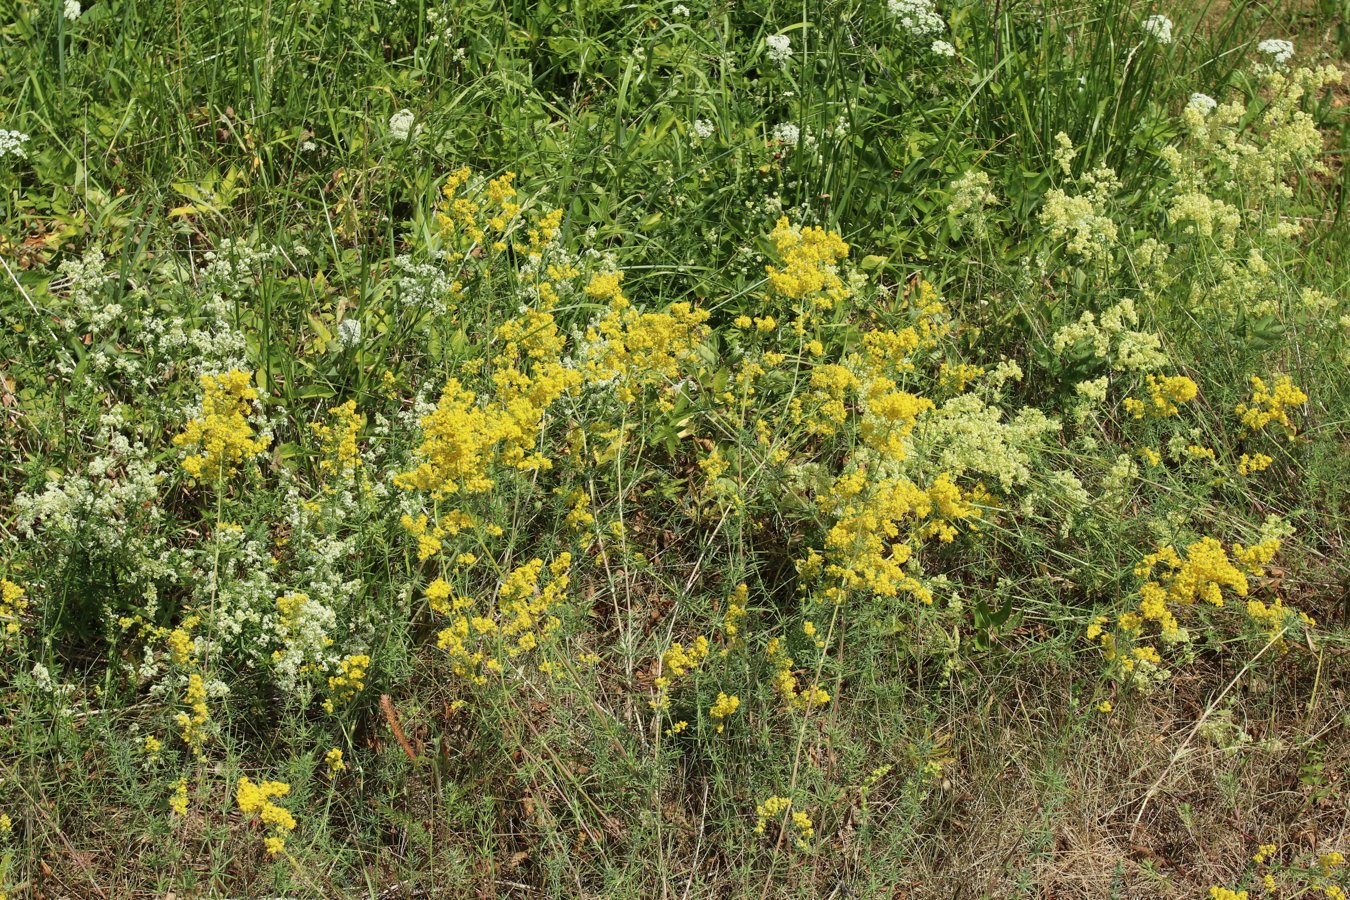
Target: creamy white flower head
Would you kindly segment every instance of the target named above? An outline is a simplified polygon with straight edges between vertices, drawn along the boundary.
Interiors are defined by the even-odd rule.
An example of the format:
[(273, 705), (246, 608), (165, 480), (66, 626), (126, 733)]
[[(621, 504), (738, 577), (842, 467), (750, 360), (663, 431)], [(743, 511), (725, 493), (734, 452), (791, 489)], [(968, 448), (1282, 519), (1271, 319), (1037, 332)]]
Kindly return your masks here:
[(888, 12), (897, 19), (901, 27), (913, 37), (919, 39), (936, 37), (946, 29), (945, 21), (936, 13), (932, 0), (888, 0)]
[(671, 11), (672, 15), (679, 18), (688, 18), (690, 15), (690, 11), (688, 7), (682, 4), (676, 4)]
[(0, 158), (10, 155), (25, 158), (26, 154), (23, 145), (30, 139), (29, 135), (14, 131), (0, 130)]
[(1274, 64), (1281, 66), (1287, 63), (1296, 51), (1291, 41), (1280, 39), (1267, 39), (1260, 42), (1257, 47), (1258, 52), (1269, 57)]
[(404, 108), (392, 115), (389, 121), (389, 133), (391, 138), (398, 141), (407, 141), (411, 133), (415, 118), (411, 110)]
[(776, 34), (765, 39), (768, 58), (781, 66), (786, 65), (793, 53), (789, 36), (784, 34)]
[(1191, 95), (1188, 102), (1187, 107), (1198, 111), (1202, 115), (1207, 115), (1218, 107), (1215, 99), (1204, 93), (1196, 92)]
[(78, 19), (81, 14), (81, 3), (77, 0), (65, 0), (63, 12), (64, 18), (70, 21), (74, 21)]
[(782, 143), (795, 146), (798, 142), (800, 135), (800, 130), (796, 124), (784, 122), (776, 124), (772, 132), (773, 139)]
[(1164, 45), (1171, 44), (1173, 40), (1173, 23), (1166, 15), (1154, 14), (1144, 20), (1142, 27), (1145, 32), (1159, 43)]
[(939, 39), (933, 42), (930, 48), (932, 53), (938, 56), (951, 58), (956, 56), (956, 48), (948, 41)]
[(344, 348), (358, 346), (361, 340), (362, 328), (360, 320), (356, 319), (343, 319), (338, 326), (338, 344)]
[(697, 137), (703, 141), (711, 137), (715, 131), (715, 127), (712, 123), (702, 119), (696, 119), (692, 124), (692, 128)]

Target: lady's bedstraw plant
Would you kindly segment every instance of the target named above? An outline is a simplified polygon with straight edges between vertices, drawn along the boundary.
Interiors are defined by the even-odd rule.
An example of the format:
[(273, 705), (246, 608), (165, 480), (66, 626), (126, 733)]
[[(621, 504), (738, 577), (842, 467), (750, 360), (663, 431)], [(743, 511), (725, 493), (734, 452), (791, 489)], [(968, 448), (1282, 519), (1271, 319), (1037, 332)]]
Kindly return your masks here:
[(189, 420), (184, 431), (173, 438), (174, 445), (185, 449), (187, 453), (182, 462), (183, 469), (192, 479), (206, 484), (219, 485), (236, 473), (242, 464), (264, 452), (270, 444), (270, 436), (256, 434), (250, 420), (259, 397), (257, 390), (253, 387), (251, 374), (234, 368), (226, 373), (201, 376), (202, 399), (200, 413)]

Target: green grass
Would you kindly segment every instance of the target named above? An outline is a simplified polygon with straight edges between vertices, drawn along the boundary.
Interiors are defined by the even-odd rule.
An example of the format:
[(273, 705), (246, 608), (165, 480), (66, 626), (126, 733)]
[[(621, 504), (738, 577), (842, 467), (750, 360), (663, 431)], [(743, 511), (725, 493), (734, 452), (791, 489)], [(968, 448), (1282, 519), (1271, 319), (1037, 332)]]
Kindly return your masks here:
[[(1277, 9), (1260, 3), (954, 2), (939, 5), (951, 60), (909, 35), (881, 1), (657, 2), (95, 1), (69, 20), (58, 0), (11, 3), (0, 16), (0, 128), (29, 135), (24, 156), (0, 155), (0, 577), (25, 589), (27, 607), (0, 607), (0, 744), (0, 896), (1207, 897), (1211, 885), (1319, 898), (1346, 876), (1317, 857), (1347, 848), (1350, 340), (1345, 84), (1326, 84), (1282, 107), (1255, 45), (1268, 36), (1295, 40), (1294, 68), (1344, 59), (1347, 12), (1330, 0)], [(1139, 606), (1144, 556), (1165, 544), (1194, 559), (1201, 537), (1250, 547), (1280, 531), (1279, 552), (1221, 606), (1173, 604), (1188, 639), (1158, 645), (1167, 679), (1130, 676), (1086, 632)], [(843, 557), (833, 534), (853, 475), (870, 510), (889, 488), (957, 492), (957, 510), (894, 515), (900, 565), (934, 600), (842, 582), (810, 561)], [(458, 438), (518, 422), (512, 384), (576, 379), (482, 452), (492, 488), (439, 497), (394, 483), (424, 460), (425, 422), (452, 378), (477, 395), (446, 431)], [(577, 267), (548, 304), (526, 252), (444, 227), (442, 186), (462, 164), (474, 174), (457, 196), (482, 200), (488, 180), (513, 171), (523, 210), (514, 241), (554, 208), (563, 214), (543, 262)], [(223, 477), (193, 481), (175, 439), (202, 410), (202, 374), (251, 372), (247, 421), (270, 445)], [(765, 268), (786, 263), (771, 234), (779, 217), (840, 233), (851, 296), (822, 305), (772, 285)], [(508, 654), (512, 570), (573, 558), (556, 606), (530, 613), (540, 646)], [(476, 682), (440, 636), (457, 614), (428, 598), (438, 576), (500, 629), (476, 644), (503, 666)], [(1052, 192), (1088, 198), (1103, 166), (1119, 181), (1088, 208), (1116, 231), (1095, 259), (1054, 230)], [(1252, 377), (1290, 376), (1309, 398), (1288, 408), (1295, 436), (1240, 424)], [(240, 778), (289, 784), (285, 853), (265, 853), (266, 828), (236, 803)], [(1145, 373), (1187, 376), (1198, 390), (1173, 416), (1135, 418), (1123, 401), (1148, 397)], [(614, 269), (640, 312), (707, 315), (684, 335), (659, 316), (625, 324), (589, 279)], [(1190, 134), (1183, 111), (1195, 92), (1238, 103), (1226, 144)], [(403, 518), (454, 509), (478, 523), (423, 557)], [(1065, 338), (1090, 312), (1094, 326), (1134, 304), (1124, 341), (1157, 341), (1155, 363), (1130, 365), (1117, 336)], [(358, 473), (312, 428), (348, 400), (356, 402)], [(1206, 235), (1180, 214), (1188, 191), (1234, 211), (1239, 227)], [(950, 213), (960, 177), (983, 171), (996, 200), (967, 222)], [(201, 755), (183, 739), (191, 674), (208, 687)], [(933, 339), (868, 358), (868, 341), (909, 328)], [(667, 651), (709, 638), (709, 656), (682, 678)], [(878, 412), (900, 392), (931, 400), (910, 422)], [(810, 817), (812, 831), (756, 808), (777, 795)], [(1297, 612), (1265, 629), (1246, 605), (1278, 599)], [(371, 657), (359, 691), (330, 680), (357, 654)], [(1154, 12), (1176, 23), (1170, 45), (1142, 32)], [(785, 701), (783, 672), (828, 702)], [(276, 600), (298, 592), (315, 601), (291, 622)], [(829, 364), (859, 380), (828, 402)], [(391, 134), (390, 118), (406, 108), (415, 122), (408, 141)], [(748, 599), (737, 631), (725, 625), (738, 584)], [(793, 55), (775, 63), (765, 38), (788, 34)], [(1270, 468), (1239, 476), (1239, 457), (1260, 453)], [(189, 785), (185, 815), (169, 807), (179, 778)], [(740, 701), (725, 720), (710, 715), (721, 693)], [(513, 468), (508, 447), (550, 462)], [(951, 380), (961, 364), (984, 368), (968, 385)], [(514, 600), (538, 602), (554, 573)], [(581, 496), (594, 521), (567, 520)]]

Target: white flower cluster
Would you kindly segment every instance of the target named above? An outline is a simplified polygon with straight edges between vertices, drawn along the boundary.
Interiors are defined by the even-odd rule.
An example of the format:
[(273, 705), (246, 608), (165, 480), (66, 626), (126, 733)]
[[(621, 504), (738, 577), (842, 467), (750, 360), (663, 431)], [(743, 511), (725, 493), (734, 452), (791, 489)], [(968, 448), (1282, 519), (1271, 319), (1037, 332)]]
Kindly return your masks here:
[(95, 247), (86, 251), (80, 259), (68, 259), (59, 264), (57, 275), (49, 285), (49, 289), (65, 293), (71, 309), (72, 319), (69, 324), (73, 327), (80, 323), (91, 323), (97, 332), (122, 315), (122, 308), (116, 304), (104, 304), (102, 295), (105, 286), (116, 280), (116, 275), (107, 271), (105, 256), (100, 248)]
[(796, 124), (787, 122), (782, 122), (775, 125), (772, 134), (773, 140), (792, 146), (796, 146), (800, 137), (800, 129)]
[(672, 7), (671, 13), (674, 17), (681, 18), (688, 18), (690, 15), (690, 11), (688, 7), (683, 4), (677, 4)]
[(405, 142), (412, 136), (415, 117), (411, 110), (404, 108), (393, 114), (389, 120), (388, 129), (390, 138), (395, 141)]
[(1260, 42), (1257, 47), (1258, 52), (1270, 58), (1271, 62), (1279, 67), (1285, 65), (1294, 54), (1295, 48), (1291, 41), (1280, 39), (1267, 39)]
[(935, 10), (932, 0), (888, 0), (888, 12), (898, 20), (901, 27), (916, 39), (925, 39), (934, 38), (943, 33), (946, 27), (945, 21)]
[(1145, 19), (1142, 25), (1142, 30), (1160, 44), (1167, 45), (1173, 43), (1173, 22), (1166, 15), (1154, 14)]
[(1191, 95), (1188, 101), (1187, 108), (1199, 112), (1202, 116), (1206, 116), (1217, 108), (1217, 101), (1213, 98), (1203, 93), (1196, 92)]
[(225, 238), (221, 240), (216, 250), (205, 252), (204, 257), (206, 264), (202, 271), (203, 282), (208, 291), (218, 291), (233, 300), (241, 299), (254, 285), (261, 272), (263, 266), (281, 255), (280, 249), (275, 246), (256, 248), (242, 239)]
[(967, 230), (976, 238), (984, 238), (988, 232), (985, 211), (987, 207), (997, 204), (998, 200), (992, 189), (990, 176), (983, 171), (971, 170), (955, 180), (951, 186), (951, 198), (948, 205), (948, 214), (952, 221), (953, 229), (958, 237)]
[(938, 56), (949, 58), (955, 57), (957, 52), (954, 45), (948, 41), (939, 39), (934, 41), (930, 47), (931, 52)]
[(82, 9), (79, 0), (65, 0), (63, 11), (64, 18), (70, 21), (75, 21), (80, 17)]
[(783, 67), (787, 65), (793, 54), (790, 37), (784, 34), (778, 34), (766, 38), (766, 52), (771, 61)]
[(453, 297), (454, 280), (440, 268), (430, 263), (414, 262), (410, 256), (404, 254), (393, 258), (391, 272), (395, 295), (404, 308), (416, 312), (424, 312), (434, 317), (444, 316), (454, 308)]
[(0, 159), (8, 155), (26, 158), (26, 153), (23, 146), (30, 139), (29, 135), (15, 131), (0, 129)]
[(696, 119), (692, 124), (692, 129), (697, 137), (701, 140), (707, 140), (715, 133), (715, 127), (711, 122), (701, 119)]
[(361, 320), (353, 318), (345, 318), (338, 325), (337, 341), (340, 347), (345, 349), (359, 346), (361, 342), (362, 332)]

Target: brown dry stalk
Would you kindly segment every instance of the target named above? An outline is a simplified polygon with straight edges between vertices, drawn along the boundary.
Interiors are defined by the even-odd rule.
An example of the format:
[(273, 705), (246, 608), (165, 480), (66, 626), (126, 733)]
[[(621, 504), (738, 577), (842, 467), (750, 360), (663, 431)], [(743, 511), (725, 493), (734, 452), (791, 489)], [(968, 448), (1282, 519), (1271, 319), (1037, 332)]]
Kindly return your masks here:
[(417, 755), (400, 724), (396, 710), (389, 695), (382, 694), (380, 700), (380, 707), (393, 734), (410, 760), (416, 763)]

